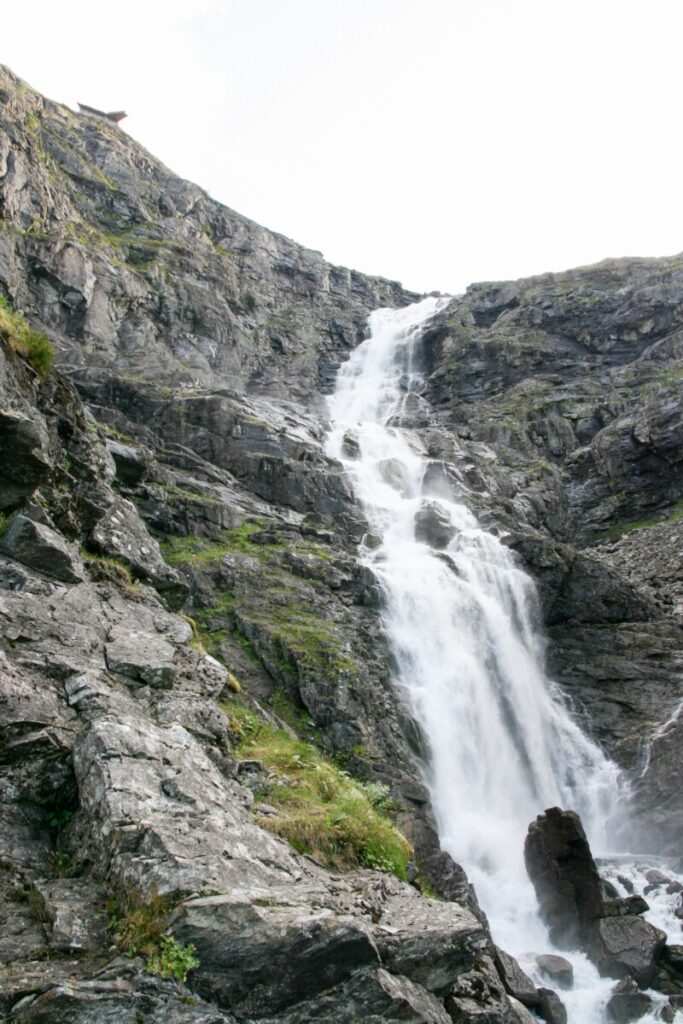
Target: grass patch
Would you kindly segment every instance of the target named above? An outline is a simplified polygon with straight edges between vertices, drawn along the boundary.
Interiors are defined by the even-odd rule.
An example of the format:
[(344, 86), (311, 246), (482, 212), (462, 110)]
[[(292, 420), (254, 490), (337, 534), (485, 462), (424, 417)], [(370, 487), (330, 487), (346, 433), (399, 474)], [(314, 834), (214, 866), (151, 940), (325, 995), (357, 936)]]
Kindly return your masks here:
[(265, 767), (278, 774), (282, 784), (273, 786), (268, 795), (268, 802), (277, 809), (277, 815), (263, 816), (260, 824), (290, 842), (294, 848), (333, 868), (348, 869), (361, 866), (390, 872), (404, 881), (407, 877), (407, 866), (412, 854), (412, 847), (388, 817), (392, 805), (387, 788), (379, 784), (359, 782), (324, 757), (312, 744), (260, 719), (241, 703), (233, 700), (222, 705), (240, 739), (237, 752), (247, 758), (261, 761)]
[(170, 913), (175, 905), (171, 898), (154, 897), (147, 903), (133, 897), (127, 896), (121, 899), (111, 898), (105, 907), (111, 933), (117, 947), (131, 958), (139, 955), (146, 956), (146, 973), (185, 982), (188, 972), (199, 965), (198, 959), (194, 956), (195, 948), (192, 944), (185, 945), (178, 943), (175, 938), (164, 934)]
[(113, 583), (128, 599), (136, 599), (140, 593), (140, 582), (134, 578), (129, 566), (118, 558), (111, 556), (100, 556), (84, 551), (83, 555), (85, 567), (93, 581)]
[(171, 536), (164, 541), (162, 548), (165, 560), (172, 566), (207, 563), (219, 560), (229, 553), (257, 553), (261, 545), (254, 545), (251, 539), (253, 535), (263, 529), (263, 523), (251, 521), (229, 530), (225, 529), (221, 531), (219, 540), (211, 541), (204, 538)]
[(600, 542), (607, 541), (615, 541), (632, 532), (639, 530), (673, 523), (683, 518), (683, 499), (675, 503), (672, 510), (668, 516), (659, 516), (634, 520), (627, 520), (619, 521), (607, 529), (596, 534), (595, 539)]
[[(200, 640), (214, 654), (229, 632), (249, 656), (255, 656), (254, 641), (239, 635), (246, 633), (267, 636), (276, 644), (274, 658), (279, 660), (283, 672), (293, 672), (298, 666), (312, 668), (328, 675), (358, 674), (359, 665), (345, 652), (335, 625), (322, 617), (309, 589), (314, 581), (308, 580), (304, 589), (286, 563), (287, 551), (325, 559), (331, 558), (326, 550), (299, 537), (294, 540), (256, 536), (263, 533), (264, 521), (252, 520), (232, 529), (224, 529), (217, 540), (185, 536), (167, 537), (162, 546), (164, 557), (170, 566), (208, 566), (228, 556), (244, 556), (259, 563), (244, 563), (238, 594), (224, 588), (212, 604), (196, 611)], [(252, 576), (254, 586), (248, 586)]]
[(54, 361), (54, 348), (47, 335), (36, 331), (31, 327), (22, 315), (14, 311), (7, 299), (0, 297), (0, 331), (6, 338), (10, 346), (33, 367), (41, 379), (45, 379), (51, 371)]

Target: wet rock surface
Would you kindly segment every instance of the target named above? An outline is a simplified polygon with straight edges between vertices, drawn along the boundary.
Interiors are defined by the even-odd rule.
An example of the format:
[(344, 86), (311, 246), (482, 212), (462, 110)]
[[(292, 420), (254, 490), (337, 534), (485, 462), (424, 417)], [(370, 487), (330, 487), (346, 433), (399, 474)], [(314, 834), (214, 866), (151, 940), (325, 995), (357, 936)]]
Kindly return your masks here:
[(551, 808), (538, 817), (529, 827), (524, 851), (527, 870), (537, 892), (542, 914), (549, 926), (550, 936), (560, 947), (570, 949), (586, 942), (595, 922), (602, 916), (604, 907), (599, 875), (579, 817), (573, 812)]
[(571, 988), (573, 984), (574, 976), (573, 966), (567, 959), (555, 954), (543, 954), (536, 957), (536, 962), (539, 967), (545, 976), (553, 982), (555, 986), (562, 988)]

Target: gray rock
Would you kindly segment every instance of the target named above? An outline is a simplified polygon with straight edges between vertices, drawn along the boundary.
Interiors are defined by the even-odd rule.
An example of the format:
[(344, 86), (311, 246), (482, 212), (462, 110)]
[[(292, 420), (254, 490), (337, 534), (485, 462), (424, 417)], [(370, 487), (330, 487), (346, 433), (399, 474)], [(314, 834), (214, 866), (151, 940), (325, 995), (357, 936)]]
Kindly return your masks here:
[(415, 536), (417, 540), (426, 543), (435, 548), (440, 549), (445, 548), (453, 537), (456, 531), (447, 513), (436, 502), (425, 502), (415, 516)]
[(57, 952), (66, 954), (99, 952), (104, 951), (107, 925), (105, 910), (106, 895), (103, 889), (83, 879), (65, 879), (43, 880), (35, 882), (35, 890), (42, 901), (49, 934), (50, 947)]
[(636, 894), (625, 897), (619, 897), (607, 900), (604, 905), (604, 912), (605, 916), (615, 916), (636, 915), (645, 913), (650, 909), (649, 905), (643, 897)]
[[(346, 980), (354, 969), (364, 965), (379, 965), (379, 955), (371, 936), (369, 926), (360, 918), (330, 913), (329, 909), (316, 910), (306, 903), (282, 904), (271, 889), (253, 901), (243, 895), (211, 897), (184, 905), (181, 918), (173, 931), (185, 942), (190, 941), (195, 945), (200, 965), (194, 974), (193, 985), (197, 991), (244, 1015), (256, 1017), (277, 1012)], [(233, 951), (227, 960), (224, 952), (227, 945)]]
[(252, 885), (266, 886), (301, 876), (301, 869), (287, 845), (254, 825), (241, 797), (241, 787), (223, 776), (194, 736), (177, 724), (162, 728), (153, 724), (150, 719), (130, 712), (115, 719), (100, 715), (77, 741), (73, 754), (81, 804), (79, 825), (85, 836), (84, 850), (101, 872), (122, 888), (150, 899), (152, 895), (181, 894), (207, 889), (226, 891)]
[(49, 453), (49, 439), (41, 418), (29, 416), (15, 409), (0, 408), (0, 509), (13, 509), (25, 498), (33, 494), (37, 487), (47, 481), (53, 468)]
[(356, 971), (348, 981), (336, 987), (328, 994), (321, 994), (312, 1000), (292, 1008), (274, 1018), (260, 1018), (260, 1024), (323, 1024), (356, 1024), (361, 1020), (370, 1024), (377, 1024), (381, 1021), (406, 1021), (415, 1024), (451, 1024), (451, 1019), (438, 999), (406, 978), (390, 974), (382, 968)]
[(474, 964), (474, 970), (463, 973), (458, 979), (446, 998), (446, 1008), (454, 1024), (517, 1024), (524, 1020), (524, 1016), (506, 995), (504, 987), (497, 974), (492, 960), (488, 957), (483, 957)]
[(498, 973), (508, 994), (513, 996), (520, 1002), (526, 1006), (534, 1006), (538, 1005), (539, 998), (536, 986), (512, 956), (498, 947), (494, 947), (494, 959)]
[[(181, 941), (195, 944), (200, 965), (193, 974), (193, 985), (208, 997), (209, 991), (220, 1005), (230, 1005), (237, 1015), (263, 1016), (277, 1013), (296, 1003), (312, 999), (322, 989), (345, 983), (356, 968), (382, 966), (393, 975), (406, 976), (413, 984), (438, 995), (446, 991), (463, 971), (469, 970), (486, 941), (482, 927), (471, 914), (454, 905), (425, 900), (411, 887), (389, 876), (348, 875), (330, 888), (321, 873), (309, 877), (294, 885), (253, 889), (242, 888), (225, 895), (192, 900), (179, 907), (172, 921), (173, 934)], [(228, 961), (224, 955), (226, 942), (234, 952)], [(381, 913), (372, 915), (366, 908), (371, 902)]]
[(599, 875), (578, 815), (552, 807), (538, 817), (529, 827), (524, 850), (526, 867), (537, 893), (542, 914), (549, 927), (551, 939), (562, 948), (574, 948), (579, 943), (587, 941), (594, 923), (603, 914), (603, 902)]
[(652, 1008), (652, 999), (646, 994), (639, 991), (636, 981), (630, 977), (626, 977), (616, 985), (606, 1007), (607, 1017), (616, 1024), (629, 1024), (640, 1019)]
[(11, 521), (8, 528), (0, 540), (0, 549), (12, 558), (57, 580), (68, 583), (78, 583), (84, 579), (84, 570), (82, 561), (75, 548), (67, 543), (62, 536), (47, 526), (21, 515), (15, 515)]
[(683, 999), (683, 946), (673, 944), (664, 946), (661, 957), (658, 963), (656, 973), (651, 986), (671, 996), (680, 995)]
[(57, 1021), (73, 1024), (130, 1024), (143, 1019), (150, 1024), (236, 1024), (232, 1016), (218, 1012), (215, 1007), (200, 1000), (180, 984), (144, 976), (144, 972), (125, 972), (118, 964), (119, 974), (132, 973), (132, 977), (101, 977), (77, 979), (73, 974), (65, 978), (63, 983), (51, 986), (43, 984), (36, 994), (26, 995), (14, 1009), (12, 1019), (22, 1024), (52, 1024)]
[(552, 990), (544, 988), (539, 988), (538, 992), (539, 996), (538, 1011), (542, 1018), (549, 1024), (567, 1024), (568, 1018), (566, 1008), (556, 993)]
[(176, 675), (175, 660), (175, 648), (166, 640), (160, 637), (151, 637), (148, 633), (131, 632), (121, 628), (112, 630), (110, 641), (104, 646), (107, 666), (110, 672), (129, 677), (159, 688), (168, 688), (172, 686)]
[(666, 941), (666, 934), (638, 916), (604, 917), (596, 923), (593, 947), (593, 955), (602, 973), (619, 978), (631, 975), (642, 988), (647, 988), (653, 979), (658, 961)]
[(137, 576), (150, 581), (169, 601), (173, 607), (180, 607), (188, 590), (177, 573), (165, 563), (156, 540), (150, 536), (134, 505), (122, 498), (116, 498), (112, 506), (99, 520), (92, 531), (90, 540), (93, 547), (105, 555), (118, 557), (127, 564)]
[(574, 980), (574, 972), (572, 964), (564, 958), (555, 954), (544, 954), (536, 957), (536, 962), (541, 971), (558, 986), (561, 988), (572, 988)]
[(142, 449), (131, 445), (124, 444), (111, 438), (106, 439), (107, 448), (115, 462), (117, 479), (125, 486), (136, 486), (145, 478), (148, 472), (151, 459), (149, 454)]

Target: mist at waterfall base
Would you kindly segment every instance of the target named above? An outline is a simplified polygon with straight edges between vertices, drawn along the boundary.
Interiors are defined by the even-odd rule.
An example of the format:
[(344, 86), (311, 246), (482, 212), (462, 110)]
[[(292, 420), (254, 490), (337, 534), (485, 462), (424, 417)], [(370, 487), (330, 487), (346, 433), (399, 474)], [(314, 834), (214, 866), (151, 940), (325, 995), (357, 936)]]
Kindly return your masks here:
[[(332, 426), (327, 439), (327, 454), (343, 462), (368, 521), (372, 542), (361, 545), (361, 557), (377, 577), (383, 592), (383, 623), (395, 658), (394, 683), (426, 737), (430, 753), (424, 769), (443, 847), (465, 868), (488, 917), (496, 943), (513, 954), (541, 985), (533, 956), (553, 950), (522, 860), (524, 840), (529, 823), (545, 808), (556, 805), (579, 812), (595, 853), (610, 852), (610, 832), (627, 789), (618, 769), (581, 730), (544, 672), (544, 653), (534, 585), (499, 538), (481, 529), (475, 517), (458, 499), (458, 467), (430, 459), (413, 424), (430, 413), (419, 393), (421, 378), (415, 364), (422, 328), (448, 299), (430, 297), (404, 309), (380, 309), (370, 316), (370, 336), (341, 368), (330, 404)], [(575, 975), (574, 989), (562, 993), (571, 1024), (601, 1024), (614, 980), (602, 978), (583, 954), (571, 954)], [(416, 518), (437, 523), (439, 550), (416, 537)], [(670, 942), (682, 923), (666, 913)], [(656, 1010), (643, 1021), (657, 1021)]]

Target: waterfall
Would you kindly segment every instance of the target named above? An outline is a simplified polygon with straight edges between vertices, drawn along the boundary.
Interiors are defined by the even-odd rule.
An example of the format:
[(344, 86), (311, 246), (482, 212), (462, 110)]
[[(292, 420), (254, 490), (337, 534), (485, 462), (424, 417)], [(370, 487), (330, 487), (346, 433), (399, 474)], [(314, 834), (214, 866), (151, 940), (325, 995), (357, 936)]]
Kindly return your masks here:
[[(449, 300), (430, 297), (406, 309), (380, 309), (370, 316), (370, 335), (341, 368), (330, 406), (332, 425), (327, 442), (327, 454), (343, 462), (368, 521), (372, 542), (361, 545), (361, 557), (377, 577), (383, 592), (383, 623), (395, 657), (394, 685), (402, 692), (427, 741), (430, 753), (424, 769), (443, 847), (467, 870), (489, 919), (495, 940), (533, 970), (532, 954), (552, 949), (523, 862), (524, 837), (531, 819), (552, 804), (578, 810), (595, 851), (607, 851), (609, 830), (623, 787), (618, 769), (578, 727), (554, 686), (545, 678), (543, 639), (537, 621), (535, 588), (510, 551), (498, 538), (482, 529), (426, 452), (418, 432), (410, 429), (411, 411), (420, 406), (416, 351), (425, 322)], [(584, 956), (574, 956), (576, 986), (565, 995), (572, 1024), (597, 1024), (604, 1020), (604, 1007), (613, 982), (601, 978)]]

